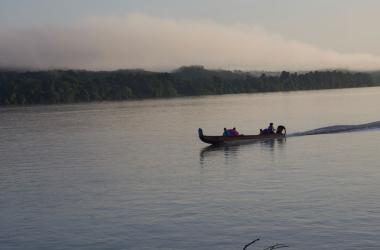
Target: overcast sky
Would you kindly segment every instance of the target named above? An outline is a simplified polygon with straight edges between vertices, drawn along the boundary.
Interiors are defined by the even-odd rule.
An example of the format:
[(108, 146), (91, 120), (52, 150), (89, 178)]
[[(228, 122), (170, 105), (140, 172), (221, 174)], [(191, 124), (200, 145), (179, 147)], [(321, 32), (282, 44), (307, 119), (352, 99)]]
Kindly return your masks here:
[(300, 70), (338, 68), (366, 70), (367, 69), (380, 69), (380, 32), (378, 32), (380, 1), (374, 0), (233, 0), (163, 0), (159, 1), (135, 0), (0, 0), (0, 67), (66, 68), (104, 69), (133, 68), (143, 68), (153, 70), (169, 70), (182, 65), (202, 64), (209, 68), (241, 69), (248, 70)]

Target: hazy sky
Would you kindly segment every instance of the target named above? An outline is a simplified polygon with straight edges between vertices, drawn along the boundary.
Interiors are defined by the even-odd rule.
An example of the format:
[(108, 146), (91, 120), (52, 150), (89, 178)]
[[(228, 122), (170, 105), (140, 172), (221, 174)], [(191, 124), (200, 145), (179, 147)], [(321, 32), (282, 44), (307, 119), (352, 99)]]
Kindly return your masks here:
[(167, 0), (155, 1), (141, 0), (137, 1), (129, 0), (0, 0), (0, 66), (47, 68), (78, 68), (97, 69), (142, 68), (157, 70), (168, 70), (182, 65), (201, 64), (211, 68), (258, 70), (298, 70), (336, 68), (359, 69), (380, 69), (380, 32), (378, 32), (380, 0), (239, 0)]

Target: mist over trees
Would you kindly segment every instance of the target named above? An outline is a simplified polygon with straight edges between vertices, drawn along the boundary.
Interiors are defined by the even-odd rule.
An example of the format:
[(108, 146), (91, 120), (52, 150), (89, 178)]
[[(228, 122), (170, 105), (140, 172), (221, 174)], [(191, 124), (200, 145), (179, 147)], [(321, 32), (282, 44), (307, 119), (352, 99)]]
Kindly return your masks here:
[(282, 91), (307, 90), (373, 86), (380, 85), (378, 81), (380, 74), (375, 74), (341, 71), (316, 71), (301, 73), (293, 73), (285, 71), (277, 73), (265, 73), (221, 70), (208, 70), (200, 66), (189, 66), (180, 68), (170, 73), (152, 72), (141, 70), (96, 71), (68, 70), (32, 71), (21, 72), (6, 70), (0, 71), (0, 105), (15, 105), (67, 103), (80, 102), (123, 100), (150, 98), (209, 95), (240, 93), (248, 93)]

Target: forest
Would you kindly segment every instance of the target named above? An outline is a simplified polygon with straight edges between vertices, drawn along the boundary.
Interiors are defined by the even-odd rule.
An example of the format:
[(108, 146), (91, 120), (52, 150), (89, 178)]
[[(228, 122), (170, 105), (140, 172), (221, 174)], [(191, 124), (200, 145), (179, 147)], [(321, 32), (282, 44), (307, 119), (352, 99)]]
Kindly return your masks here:
[(334, 71), (290, 72), (285, 71), (279, 72), (253, 72), (218, 70), (208, 70), (201, 66), (185, 66), (171, 72), (153, 72), (141, 70), (94, 71), (78, 70), (17, 71), (13, 70), (0, 70), (0, 105), (22, 105), (104, 101), (127, 100), (149, 98), (229, 94), (234, 93), (250, 93), (284, 91), (309, 90), (374, 86), (379, 86), (379, 73), (376, 74), (334, 70)]

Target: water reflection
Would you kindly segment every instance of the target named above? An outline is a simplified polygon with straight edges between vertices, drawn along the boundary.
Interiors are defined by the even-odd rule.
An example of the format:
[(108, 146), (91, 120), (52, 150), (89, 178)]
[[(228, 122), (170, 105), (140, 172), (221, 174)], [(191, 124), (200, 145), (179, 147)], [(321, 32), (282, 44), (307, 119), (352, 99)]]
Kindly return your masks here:
[(220, 156), (223, 154), (224, 159), (227, 164), (234, 160), (238, 158), (239, 152), (243, 150), (246, 151), (250, 150), (254, 150), (258, 148), (269, 151), (273, 153), (278, 149), (282, 149), (284, 146), (287, 138), (277, 138), (279, 139), (274, 139), (257, 141), (246, 144), (230, 145), (226, 145), (218, 146), (212, 145), (205, 147), (200, 150), (200, 163), (202, 167), (205, 163), (205, 160), (214, 156)]

